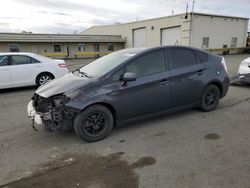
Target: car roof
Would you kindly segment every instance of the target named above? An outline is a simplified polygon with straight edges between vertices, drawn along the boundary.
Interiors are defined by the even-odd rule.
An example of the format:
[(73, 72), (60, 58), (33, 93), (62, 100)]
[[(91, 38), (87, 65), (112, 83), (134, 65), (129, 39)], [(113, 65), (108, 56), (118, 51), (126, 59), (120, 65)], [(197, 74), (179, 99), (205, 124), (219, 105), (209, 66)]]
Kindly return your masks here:
[(3, 52), (5, 53), (0, 53), (0, 56), (7, 55), (22, 55), (31, 57), (36, 59), (40, 61), (51, 61), (52, 59), (48, 57), (40, 55), (41, 54), (37, 54), (29, 52)]
[(1, 52), (0, 55), (28, 55), (28, 56), (32, 55), (36, 55), (36, 54), (28, 52)]
[(199, 51), (204, 53), (208, 54), (208, 52), (198, 48), (182, 45), (162, 45), (164, 46), (152, 47), (148, 48), (144, 47), (140, 48), (129, 48), (121, 50), (122, 52), (127, 53), (131, 53), (136, 54), (143, 53), (149, 51), (160, 49), (171, 48), (185, 48), (187, 49)]
[(148, 49), (149, 49), (151, 48), (142, 47), (140, 48), (128, 48), (120, 50), (119, 49), (120, 53), (127, 54), (125, 53), (137, 54), (144, 51)]

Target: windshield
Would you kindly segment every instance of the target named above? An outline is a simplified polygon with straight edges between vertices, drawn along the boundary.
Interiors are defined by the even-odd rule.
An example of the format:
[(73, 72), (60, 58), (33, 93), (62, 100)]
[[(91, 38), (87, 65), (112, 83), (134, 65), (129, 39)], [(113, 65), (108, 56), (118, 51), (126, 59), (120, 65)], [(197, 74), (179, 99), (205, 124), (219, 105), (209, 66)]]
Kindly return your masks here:
[(139, 52), (143, 50), (144, 49), (124, 49), (126, 50), (121, 50), (108, 55), (102, 57), (86, 65), (80, 69), (80, 72), (86, 73), (88, 75), (92, 77), (99, 77), (104, 75), (116, 67), (121, 64), (125, 61), (129, 59), (135, 55)]

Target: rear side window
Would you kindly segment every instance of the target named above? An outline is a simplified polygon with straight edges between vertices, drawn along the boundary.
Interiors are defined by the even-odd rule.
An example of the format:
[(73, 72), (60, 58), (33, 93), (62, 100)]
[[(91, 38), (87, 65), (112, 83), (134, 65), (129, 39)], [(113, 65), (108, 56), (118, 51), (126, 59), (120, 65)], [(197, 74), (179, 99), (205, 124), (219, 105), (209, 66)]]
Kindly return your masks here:
[(31, 62), (31, 58), (26, 56), (15, 55), (17, 56), (12, 56), (11, 61), (12, 59), (12, 65), (17, 65), (30, 64)]
[(31, 58), (31, 63), (39, 63), (41, 62), (36, 59), (32, 58)]
[(0, 68), (2, 66), (6, 66), (8, 63), (8, 56), (0, 56)]
[(171, 69), (175, 69), (182, 68), (190, 66), (197, 64), (197, 62), (195, 54), (191, 50), (182, 48), (171, 48), (169, 49), (171, 56)]
[(150, 52), (148, 53), (143, 55), (132, 61), (131, 62), (131, 63), (126, 66), (126, 72), (130, 72), (134, 73), (139, 77), (146, 75), (162, 72), (166, 71), (165, 70), (165, 64), (164, 51), (162, 50), (156, 50), (158, 51)]
[(200, 63), (204, 63), (208, 61), (208, 54), (198, 51), (194, 50), (196, 51), (194, 51), (197, 56), (198, 60)]

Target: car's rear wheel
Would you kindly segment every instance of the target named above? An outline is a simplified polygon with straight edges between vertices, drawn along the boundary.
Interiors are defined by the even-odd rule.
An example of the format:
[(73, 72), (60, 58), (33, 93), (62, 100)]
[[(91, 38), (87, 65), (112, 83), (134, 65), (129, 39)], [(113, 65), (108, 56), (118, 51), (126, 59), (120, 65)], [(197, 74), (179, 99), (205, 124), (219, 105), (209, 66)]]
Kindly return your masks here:
[(202, 96), (201, 100), (200, 109), (207, 112), (207, 111), (211, 111), (215, 109), (218, 106), (220, 97), (220, 92), (219, 88), (215, 85), (211, 84), (212, 85), (208, 85), (205, 89)]
[(114, 123), (113, 116), (109, 109), (102, 105), (92, 105), (83, 111), (75, 117), (74, 124), (74, 129), (77, 135), (84, 140), (88, 142), (92, 142), (96, 141), (101, 140), (107, 136), (111, 131)]
[(36, 80), (36, 84), (39, 86), (43, 85), (52, 80), (53, 78), (54, 80), (54, 76), (50, 73), (43, 73), (39, 75), (38, 75)]

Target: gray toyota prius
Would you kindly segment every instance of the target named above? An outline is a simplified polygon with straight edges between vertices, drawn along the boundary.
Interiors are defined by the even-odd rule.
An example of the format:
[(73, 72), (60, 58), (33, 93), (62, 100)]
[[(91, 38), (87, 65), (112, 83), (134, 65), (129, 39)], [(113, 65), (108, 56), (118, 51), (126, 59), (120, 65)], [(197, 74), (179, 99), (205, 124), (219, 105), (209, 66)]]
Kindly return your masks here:
[(210, 111), (215, 109), (218, 105), (220, 99), (226, 95), (229, 87), (229, 78), (227, 74), (227, 69), (225, 61), (223, 57), (194, 48), (182, 46), (161, 46), (163, 47), (125, 49), (113, 53), (100, 58), (56, 80), (50, 82), (45, 85), (38, 88), (27, 107), (28, 115), (32, 120), (38, 124), (43, 124), (46, 130), (54, 132), (59, 132), (74, 129), (77, 135), (86, 141), (97, 141), (106, 137), (115, 125), (126, 124), (133, 121), (149, 117), (162, 115), (168, 113), (181, 110), (198, 107), (204, 111)]

